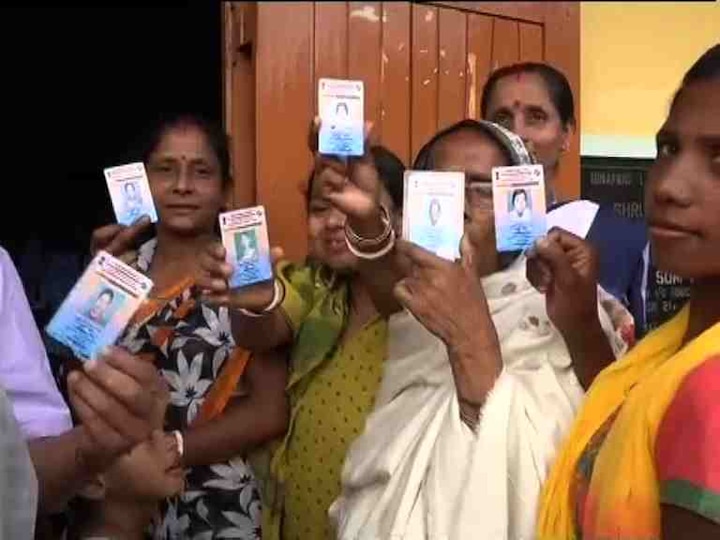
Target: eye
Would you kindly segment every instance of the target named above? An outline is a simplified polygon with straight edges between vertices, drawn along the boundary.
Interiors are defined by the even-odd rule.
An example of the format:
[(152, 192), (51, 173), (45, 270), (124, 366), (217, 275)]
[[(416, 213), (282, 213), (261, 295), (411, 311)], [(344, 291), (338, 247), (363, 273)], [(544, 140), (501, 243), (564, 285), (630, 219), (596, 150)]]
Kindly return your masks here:
[(513, 118), (511, 114), (506, 111), (500, 111), (494, 115), (492, 121), (508, 129), (512, 129), (513, 122)]
[(540, 110), (530, 110), (527, 115), (527, 120), (529, 124), (541, 124), (547, 121), (547, 115), (544, 111)]
[(679, 146), (675, 142), (667, 140), (658, 140), (657, 145), (657, 157), (662, 158), (671, 157), (675, 155), (679, 152)]

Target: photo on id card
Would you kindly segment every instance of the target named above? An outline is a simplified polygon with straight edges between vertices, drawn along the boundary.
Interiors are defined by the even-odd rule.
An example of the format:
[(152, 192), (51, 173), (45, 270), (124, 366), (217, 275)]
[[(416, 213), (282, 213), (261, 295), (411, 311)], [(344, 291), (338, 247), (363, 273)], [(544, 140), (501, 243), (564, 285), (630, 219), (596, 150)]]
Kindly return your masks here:
[(465, 177), (463, 172), (406, 171), (404, 177), (403, 238), (447, 260), (457, 260), (460, 255), (460, 245), (464, 228), (464, 189)]
[(343, 156), (361, 156), (364, 152), (364, 86), (362, 81), (331, 79), (321, 78), (318, 82), (318, 111), (321, 121), (318, 143), (318, 149), (321, 154)]
[(102, 251), (96, 255), (55, 314), (46, 328), (47, 333), (54, 339), (72, 350), (75, 356), (83, 360), (93, 359), (104, 347), (114, 344), (152, 288), (153, 284), (149, 278), (107, 253)]
[(545, 187), (543, 165), (518, 165), (520, 166), (498, 167), (492, 169), (493, 199), (497, 248), (498, 252), (524, 251), (547, 232)]
[(222, 241), (227, 253), (227, 261), (235, 268), (229, 283), (231, 289), (241, 288), (270, 280), (273, 276), (264, 206), (257, 206), (228, 212), (220, 214), (219, 219), (221, 229)]
[(128, 226), (144, 215), (148, 215), (153, 223), (157, 221), (157, 214), (143, 162), (138, 162), (104, 169), (104, 173), (117, 221), (120, 224)]

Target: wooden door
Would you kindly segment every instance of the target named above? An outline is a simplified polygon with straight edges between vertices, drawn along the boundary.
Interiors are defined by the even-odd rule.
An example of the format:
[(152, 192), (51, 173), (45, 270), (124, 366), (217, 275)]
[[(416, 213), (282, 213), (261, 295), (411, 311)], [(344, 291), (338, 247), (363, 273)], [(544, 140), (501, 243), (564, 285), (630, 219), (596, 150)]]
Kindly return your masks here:
[[(299, 259), (306, 253), (305, 191), (312, 160), (306, 146), (308, 126), (317, 109), (317, 82), (320, 77), (356, 78), (365, 81), (365, 118), (373, 121), (381, 142), (409, 164), (419, 148), (438, 130), (463, 118), (478, 118), (481, 90), (490, 72), (501, 66), (526, 60), (547, 61), (562, 70), (571, 82), (575, 96), (579, 96), (579, 5), (569, 2), (292, 2), (234, 2), (225, 6), (225, 82), (226, 126), (232, 138), (235, 180), (235, 206), (261, 203), (267, 206), (272, 244), (282, 246), (290, 258)], [(564, 160), (557, 186), (561, 199), (579, 196), (579, 147), (577, 134)]]

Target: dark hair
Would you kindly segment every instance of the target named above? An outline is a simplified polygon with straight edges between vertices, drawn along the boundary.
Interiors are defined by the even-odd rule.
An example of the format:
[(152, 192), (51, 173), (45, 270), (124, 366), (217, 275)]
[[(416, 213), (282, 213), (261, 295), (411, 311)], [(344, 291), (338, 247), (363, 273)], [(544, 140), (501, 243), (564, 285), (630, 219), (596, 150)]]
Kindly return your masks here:
[(107, 288), (106, 288), (99, 294), (96, 300), (103, 296), (108, 296), (111, 302), (113, 301), (115, 294), (111, 289)]
[(519, 189), (515, 189), (512, 193), (511, 200), (514, 206), (514, 204), (516, 199), (519, 195), (523, 195), (527, 201), (528, 198), (527, 193), (525, 189), (517, 188)]
[(419, 151), (413, 164), (413, 169), (418, 170), (432, 170), (435, 168), (434, 163), (434, 153), (437, 145), (449, 136), (465, 131), (473, 132), (494, 142), (501, 148), (509, 163), (513, 163), (513, 157), (509, 151), (484, 124), (474, 119), (464, 119), (439, 132), (430, 139)]
[(674, 106), (679, 96), (683, 89), (693, 83), (712, 80), (720, 78), (720, 42), (707, 50), (692, 66), (686, 73), (679, 88), (674, 95), (671, 106)]
[(481, 116), (486, 119), (490, 100), (497, 85), (500, 80), (509, 76), (530, 73), (539, 75), (543, 81), (553, 104), (564, 126), (575, 124), (574, 98), (569, 82), (563, 73), (548, 64), (532, 62), (523, 62), (500, 68), (491, 73), (483, 89), (481, 100)]
[(182, 112), (184, 113), (172, 113), (164, 116), (157, 120), (141, 139), (140, 155), (145, 164), (157, 148), (165, 134), (174, 128), (191, 126), (200, 130), (205, 136), (210, 147), (217, 158), (220, 168), (222, 186), (226, 187), (232, 180), (229, 145), (228, 138), (225, 132), (216, 124), (201, 115)]
[[(376, 145), (369, 148), (380, 179), (389, 195), (396, 209), (402, 209), (404, 192), (404, 175), (405, 167), (401, 160), (393, 153), (386, 148), (380, 145)], [(314, 172), (311, 172), (307, 183), (306, 198), (306, 204), (309, 206), (312, 196), (312, 190), (314, 179)]]

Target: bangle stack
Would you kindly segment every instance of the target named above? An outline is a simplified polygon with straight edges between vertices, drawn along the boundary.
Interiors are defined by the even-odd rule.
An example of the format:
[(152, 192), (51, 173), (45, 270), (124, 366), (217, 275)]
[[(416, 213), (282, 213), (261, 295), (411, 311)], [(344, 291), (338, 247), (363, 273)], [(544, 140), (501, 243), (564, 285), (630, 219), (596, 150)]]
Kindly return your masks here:
[(285, 287), (281, 280), (276, 278), (274, 281), (274, 294), (271, 302), (264, 308), (262, 312), (257, 312), (242, 308), (239, 309), (240, 312), (249, 317), (261, 317), (275, 310), (283, 301), (285, 297)]
[(385, 206), (380, 206), (383, 230), (376, 238), (366, 238), (359, 235), (346, 223), (345, 228), (345, 238), (348, 249), (353, 255), (361, 259), (369, 260), (373, 260), (381, 258), (389, 253), (394, 248), (396, 237), (390, 218), (389, 212)]

